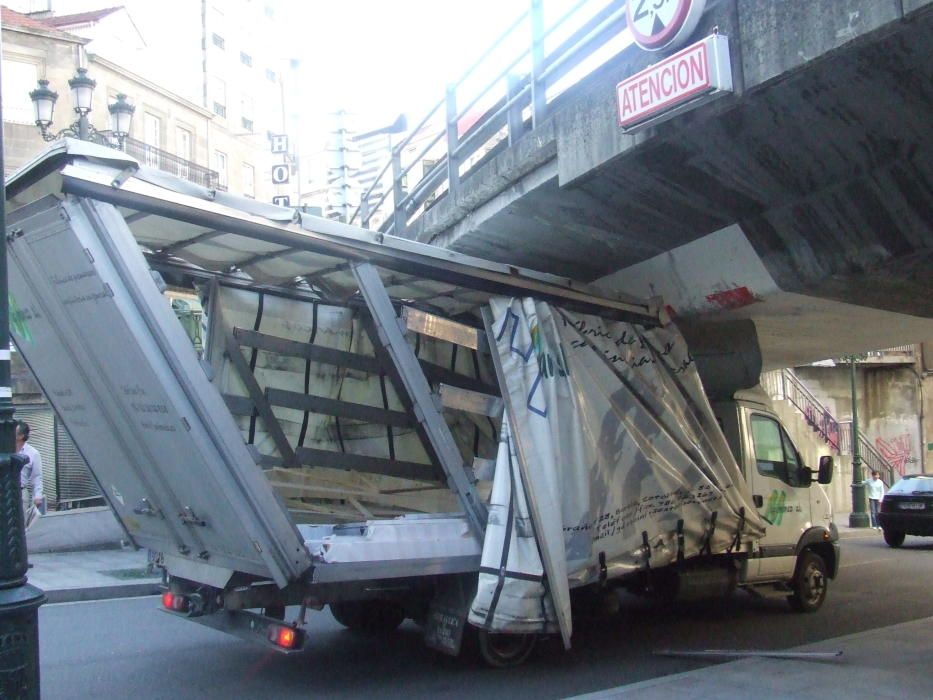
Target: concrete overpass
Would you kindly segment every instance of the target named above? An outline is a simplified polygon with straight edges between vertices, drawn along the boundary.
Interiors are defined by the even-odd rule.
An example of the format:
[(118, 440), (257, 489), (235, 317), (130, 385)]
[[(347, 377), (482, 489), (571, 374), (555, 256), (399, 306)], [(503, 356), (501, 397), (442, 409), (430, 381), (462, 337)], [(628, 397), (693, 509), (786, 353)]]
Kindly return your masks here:
[(403, 235), (465, 252), (600, 283), (612, 289), (643, 295), (662, 294), (676, 314), (710, 322), (751, 317), (758, 329), (766, 367), (786, 366), (849, 352), (933, 339), (933, 2), (929, 0), (825, 0), (821, 2), (754, 0), (710, 0), (691, 41), (716, 31), (729, 37), (735, 92), (632, 135), (620, 129), (616, 84), (674, 51), (650, 53), (632, 44), (561, 97), (521, 138), (499, 146), (432, 205), (405, 218)]

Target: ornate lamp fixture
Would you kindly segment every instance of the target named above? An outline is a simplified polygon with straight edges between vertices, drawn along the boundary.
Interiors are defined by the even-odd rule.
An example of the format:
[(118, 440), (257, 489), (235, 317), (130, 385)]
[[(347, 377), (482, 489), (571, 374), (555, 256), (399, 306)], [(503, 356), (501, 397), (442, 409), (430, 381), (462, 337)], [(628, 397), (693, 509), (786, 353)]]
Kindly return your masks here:
[(37, 88), (29, 93), (35, 112), (35, 123), (39, 128), (44, 140), (51, 141), (67, 136), (122, 149), (124, 144), (124, 139), (128, 136), (135, 107), (127, 102), (124, 94), (118, 94), (115, 102), (108, 105), (111, 121), (109, 130), (98, 130), (90, 122), (88, 116), (92, 110), (92, 99), (96, 81), (87, 76), (87, 68), (78, 68), (74, 77), (68, 81), (72, 96), (73, 109), (78, 116), (77, 120), (67, 127), (56, 133), (50, 132), (55, 104), (59, 94), (50, 89), (48, 80), (40, 79)]

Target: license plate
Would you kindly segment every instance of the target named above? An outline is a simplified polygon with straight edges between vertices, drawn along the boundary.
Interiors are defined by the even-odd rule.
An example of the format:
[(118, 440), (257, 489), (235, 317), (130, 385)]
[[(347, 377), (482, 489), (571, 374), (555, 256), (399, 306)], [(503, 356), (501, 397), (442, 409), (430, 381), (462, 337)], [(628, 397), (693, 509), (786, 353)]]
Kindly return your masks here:
[(925, 508), (925, 503), (909, 502), (905, 503), (900, 503), (898, 508), (905, 510), (921, 510)]

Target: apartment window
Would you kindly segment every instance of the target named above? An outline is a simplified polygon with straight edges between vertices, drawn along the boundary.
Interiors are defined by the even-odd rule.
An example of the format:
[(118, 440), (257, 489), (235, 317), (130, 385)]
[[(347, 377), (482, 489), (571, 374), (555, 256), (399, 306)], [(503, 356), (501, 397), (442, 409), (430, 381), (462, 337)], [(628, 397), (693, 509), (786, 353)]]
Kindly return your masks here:
[(214, 113), (222, 117), (226, 117), (226, 85), (224, 81), (216, 77), (211, 77), (211, 87), (213, 107)]
[(241, 63), (246, 66), (251, 67), (252, 65), (252, 58), (250, 54), (240, 51), (240, 57)]
[(35, 119), (34, 109), (28, 93), (36, 88), (38, 76), (37, 66), (33, 63), (11, 60), (2, 60), (2, 93), (3, 117), (4, 121), (28, 124), (33, 124)]
[(189, 176), (189, 163), (192, 159), (192, 135), (190, 131), (184, 128), (176, 127), (176, 154), (182, 161), (179, 165), (179, 176), (187, 179)]
[(265, 74), (267, 79), (271, 82), (275, 82), (277, 77), (276, 73), (274, 70), (270, 69), (266, 69)]
[(216, 33), (212, 33), (212, 41), (215, 46), (221, 49), (225, 49), (225, 39), (220, 35)]
[(193, 141), (191, 132), (187, 129), (180, 127), (176, 128), (176, 154), (181, 158), (188, 161), (192, 160), (192, 145)]
[(250, 132), (252, 132), (254, 128), (253, 118), (255, 110), (255, 102), (253, 98), (248, 96), (243, 96), (241, 99), (241, 124), (244, 129)]
[(255, 198), (255, 170), (253, 166), (244, 162), (242, 165), (242, 174), (241, 172), (243, 193), (247, 197)]
[(214, 159), (213, 168), (218, 174), (218, 185), (222, 188), (226, 189), (228, 186), (227, 156), (225, 153), (218, 151), (214, 151)]
[(158, 116), (148, 113), (144, 113), (144, 128), (145, 158), (147, 165), (159, 168), (160, 166), (162, 121)]

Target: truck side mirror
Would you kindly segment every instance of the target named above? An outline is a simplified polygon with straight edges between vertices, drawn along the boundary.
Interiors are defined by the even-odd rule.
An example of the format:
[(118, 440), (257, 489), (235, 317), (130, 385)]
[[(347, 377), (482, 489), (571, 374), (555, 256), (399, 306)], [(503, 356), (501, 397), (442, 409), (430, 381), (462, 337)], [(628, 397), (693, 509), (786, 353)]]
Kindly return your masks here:
[(818, 483), (825, 485), (831, 483), (833, 475), (834, 464), (832, 456), (828, 455), (820, 456), (819, 464), (818, 479)]

